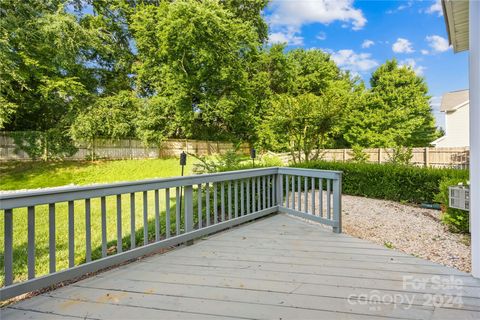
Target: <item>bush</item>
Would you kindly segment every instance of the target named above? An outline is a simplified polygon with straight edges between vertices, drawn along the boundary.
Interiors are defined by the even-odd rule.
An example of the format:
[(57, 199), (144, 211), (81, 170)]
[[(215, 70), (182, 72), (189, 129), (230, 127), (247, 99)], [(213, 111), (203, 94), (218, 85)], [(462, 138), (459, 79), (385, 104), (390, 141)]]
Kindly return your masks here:
[(448, 178), (463, 179), (468, 179), (468, 170), (424, 168), (419, 167), (389, 164), (351, 163), (317, 161), (293, 165), (296, 167), (325, 170), (334, 170), (343, 171), (343, 193), (353, 195), (397, 201), (404, 201), (412, 203), (420, 203), (424, 202), (431, 203), (435, 201), (435, 197), (440, 191), (440, 182), (444, 179)]
[(450, 231), (454, 232), (465, 233), (469, 233), (469, 215), (468, 211), (461, 210), (452, 208), (449, 207), (449, 192), (448, 187), (456, 185), (460, 183), (467, 184), (467, 178), (445, 178), (440, 182), (439, 193), (435, 197), (436, 201), (442, 204), (442, 220), (448, 227)]
[(282, 162), (278, 157), (266, 155), (261, 156), (255, 160), (255, 166), (251, 159), (245, 156), (239, 155), (236, 150), (230, 150), (225, 153), (212, 157), (198, 156), (191, 154), (194, 158), (199, 159), (198, 163), (194, 164), (193, 173), (210, 173), (230, 171), (266, 167), (284, 166)]

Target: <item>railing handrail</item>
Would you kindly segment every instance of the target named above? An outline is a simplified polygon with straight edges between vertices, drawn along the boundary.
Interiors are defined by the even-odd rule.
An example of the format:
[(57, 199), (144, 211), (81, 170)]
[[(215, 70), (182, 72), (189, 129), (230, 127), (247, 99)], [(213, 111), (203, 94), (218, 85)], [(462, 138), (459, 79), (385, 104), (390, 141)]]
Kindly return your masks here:
[(305, 175), (311, 177), (321, 177), (331, 179), (337, 179), (342, 176), (342, 171), (318, 170), (284, 167), (269, 167), (267, 168), (249, 169), (216, 173), (195, 175), (187, 176), (138, 180), (134, 181), (97, 184), (85, 186), (74, 186), (58, 187), (47, 189), (0, 193), (0, 210), (11, 209), (23, 207), (53, 203), (64, 201), (70, 201), (129, 193), (146, 191), (154, 189), (171, 188), (208, 183), (219, 182), (234, 179), (238, 179), (255, 177), (272, 174), (290, 174)]

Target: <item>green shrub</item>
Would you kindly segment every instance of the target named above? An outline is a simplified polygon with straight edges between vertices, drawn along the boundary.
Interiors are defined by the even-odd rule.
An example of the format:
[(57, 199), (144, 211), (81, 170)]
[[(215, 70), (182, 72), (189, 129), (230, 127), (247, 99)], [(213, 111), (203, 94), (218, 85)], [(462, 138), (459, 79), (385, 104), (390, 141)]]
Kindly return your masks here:
[(189, 154), (198, 160), (198, 162), (194, 164), (193, 173), (210, 173), (230, 171), (266, 167), (284, 166), (282, 162), (277, 156), (263, 155), (255, 159), (255, 165), (249, 157), (241, 155), (235, 150), (230, 150), (225, 153), (213, 157), (197, 156), (193, 154)]
[(449, 192), (448, 187), (456, 185), (460, 183), (464, 184), (468, 183), (466, 178), (445, 178), (440, 182), (439, 193), (435, 197), (436, 201), (442, 204), (442, 220), (448, 227), (450, 231), (454, 232), (465, 233), (469, 233), (469, 216), (468, 211), (461, 210), (452, 208), (449, 207)]
[(404, 201), (412, 203), (419, 203), (426, 202), (431, 203), (435, 201), (435, 195), (439, 193), (440, 183), (443, 179), (447, 178), (468, 179), (468, 170), (425, 168), (420, 167), (389, 164), (352, 163), (317, 161), (311, 162), (293, 165), (296, 167), (325, 170), (334, 170), (343, 171), (343, 193), (353, 195), (397, 201)]

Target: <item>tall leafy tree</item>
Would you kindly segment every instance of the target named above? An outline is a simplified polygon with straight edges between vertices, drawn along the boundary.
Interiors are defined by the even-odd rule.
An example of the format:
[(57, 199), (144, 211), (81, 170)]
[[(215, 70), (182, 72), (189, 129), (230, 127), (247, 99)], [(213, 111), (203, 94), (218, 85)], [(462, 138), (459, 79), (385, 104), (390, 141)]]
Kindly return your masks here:
[(43, 1), (39, 0), (26, 1), (4, 0), (0, 4), (0, 127), (9, 130), (38, 130), (45, 131), (54, 127), (67, 129), (78, 111), (91, 105), (98, 96), (110, 94), (130, 88), (131, 82), (129, 75), (132, 57), (128, 47), (128, 39), (122, 38), (118, 25), (109, 18), (94, 11), (90, 13), (82, 13), (83, 2), (62, 0)]
[(428, 89), (424, 79), (416, 74), (410, 67), (399, 66), (396, 60), (391, 60), (380, 66), (372, 75), (370, 83), (372, 88), (356, 102), (356, 107), (348, 112), (344, 130), (344, 138), (352, 145), (357, 145), (365, 147), (426, 146), (437, 137), (434, 120), (429, 103)]
[(132, 25), (138, 51), (138, 63), (135, 68), (138, 75), (138, 87), (142, 94), (148, 97), (159, 95), (175, 101), (175, 117), (170, 121), (177, 121), (177, 134), (188, 137), (197, 136), (196, 128), (208, 129), (216, 137), (228, 137), (232, 139), (243, 139), (254, 129), (251, 120), (254, 109), (253, 97), (249, 82), (251, 61), (255, 59), (260, 41), (254, 24), (239, 18), (218, 1), (202, 1), (186, 0), (171, 2), (161, 2), (157, 5), (145, 5), (137, 6)]

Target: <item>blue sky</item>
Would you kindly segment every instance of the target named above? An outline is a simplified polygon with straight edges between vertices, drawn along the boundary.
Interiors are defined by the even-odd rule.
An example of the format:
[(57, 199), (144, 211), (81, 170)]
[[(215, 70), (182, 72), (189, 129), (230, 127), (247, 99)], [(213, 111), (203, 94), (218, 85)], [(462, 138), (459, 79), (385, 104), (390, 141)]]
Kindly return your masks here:
[(440, 97), (444, 92), (468, 88), (468, 52), (454, 54), (452, 49), (448, 44), (448, 38), (439, 0), (427, 1), (375, 1), (331, 0), (272, 0), (268, 8), (264, 13), (270, 28), (269, 42), (288, 42), (288, 48), (318, 48), (328, 51), (340, 67), (360, 75), (367, 83), (373, 70), (388, 59), (396, 58), (400, 63), (411, 66), (417, 73), (425, 78), (429, 88), (429, 93), (432, 97), (431, 103), (438, 125), (444, 126), (444, 116), (439, 111)]

